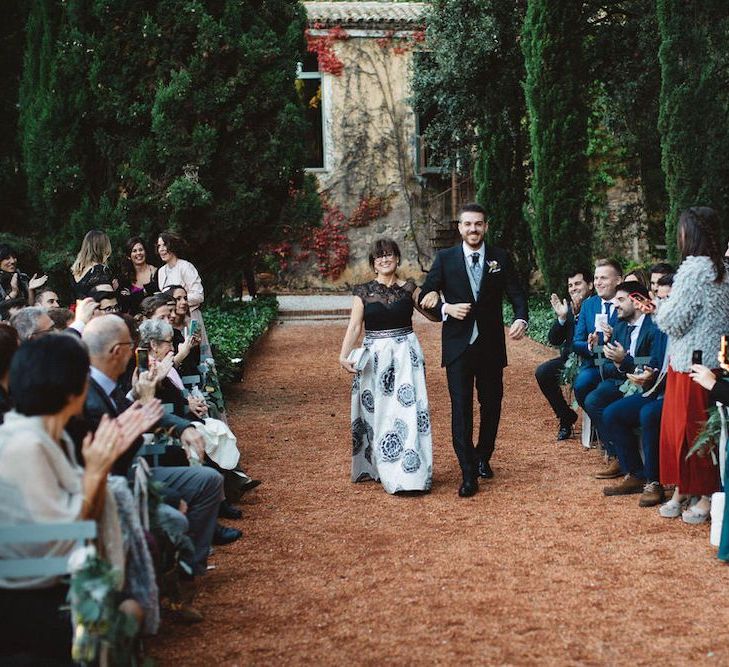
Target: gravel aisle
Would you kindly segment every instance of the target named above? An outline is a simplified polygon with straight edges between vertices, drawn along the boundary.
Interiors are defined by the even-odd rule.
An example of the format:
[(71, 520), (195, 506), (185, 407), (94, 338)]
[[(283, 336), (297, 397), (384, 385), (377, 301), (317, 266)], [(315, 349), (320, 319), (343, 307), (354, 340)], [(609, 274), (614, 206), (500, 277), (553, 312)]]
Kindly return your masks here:
[(472, 499), (457, 498), (459, 474), (449, 435), (449, 400), (440, 358), (439, 325), (423, 321), (415, 325), (426, 355), (434, 437), (434, 490), (425, 497), (390, 497), (375, 483), (350, 483), (349, 380), (336, 362), (344, 325), (277, 325), (261, 344), (242, 384), (234, 388), (228, 399), (229, 415), (242, 447), (246, 470), (265, 483), (243, 499), (244, 519), (234, 523), (245, 532), (242, 541), (217, 549), (197, 602), (207, 621), (195, 627), (169, 626), (147, 647), (160, 665), (510, 664), (514, 665), (729, 664), (729, 631), (726, 596), (729, 573), (708, 545), (708, 526), (693, 527), (658, 517), (655, 509), (639, 509), (636, 496), (606, 499), (600, 491), (605, 484), (588, 476), (601, 463), (596, 452), (583, 452), (577, 440), (555, 443), (556, 424), (533, 378), (533, 368), (552, 353), (530, 340), (511, 344), (505, 379), (504, 411), (493, 465), (496, 476)]

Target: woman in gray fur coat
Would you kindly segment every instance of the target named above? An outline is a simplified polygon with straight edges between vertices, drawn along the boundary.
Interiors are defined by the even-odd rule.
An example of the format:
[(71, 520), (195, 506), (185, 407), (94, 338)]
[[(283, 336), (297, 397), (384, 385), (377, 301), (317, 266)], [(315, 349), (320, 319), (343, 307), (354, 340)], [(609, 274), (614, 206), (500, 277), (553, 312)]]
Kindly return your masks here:
[[(707, 207), (693, 207), (681, 212), (678, 227), (678, 247), (683, 260), (676, 274), (670, 297), (661, 304), (655, 318), (657, 325), (669, 336), (668, 352), (670, 360), (661, 424), (660, 449), (660, 480), (663, 485), (677, 485), (672, 499), (659, 509), (661, 516), (668, 518), (682, 517), (686, 523), (703, 523), (709, 516), (711, 494), (720, 488), (718, 467), (710, 456), (692, 455), (687, 460), (686, 455), (707, 418), (709, 400), (708, 391), (691, 380), (690, 373), (694, 352), (700, 351), (704, 362), (711, 364), (717, 359), (722, 335), (729, 334), (729, 280), (723, 260), (723, 248), (719, 240), (719, 220), (715, 211)], [(699, 501), (689, 507), (690, 496), (700, 496)]]

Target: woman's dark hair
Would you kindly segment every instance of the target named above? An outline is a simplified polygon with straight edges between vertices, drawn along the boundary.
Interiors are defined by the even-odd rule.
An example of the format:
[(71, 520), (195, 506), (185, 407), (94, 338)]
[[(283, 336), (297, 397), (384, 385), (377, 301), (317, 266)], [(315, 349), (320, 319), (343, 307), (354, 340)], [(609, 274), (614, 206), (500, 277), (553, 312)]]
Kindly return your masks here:
[(19, 340), (17, 332), (13, 327), (6, 323), (0, 323), (0, 378), (4, 377), (8, 370), (12, 359), (19, 346)]
[(674, 281), (674, 273), (665, 273), (658, 279), (657, 284), (659, 286), (672, 286)]
[(641, 268), (636, 268), (629, 271), (626, 270), (626, 275), (634, 275), (639, 283), (645, 287), (650, 289), (650, 275), (645, 269)]
[(10, 392), (18, 412), (27, 416), (53, 415), (59, 412), (67, 405), (70, 396), (80, 396), (86, 385), (89, 373), (89, 355), (84, 345), (74, 336), (63, 333), (52, 333), (23, 343), (13, 357), (10, 368)]
[(686, 209), (680, 214), (677, 229), (677, 245), (682, 259), (691, 256), (704, 256), (709, 257), (714, 265), (716, 276), (715, 282), (722, 282), (726, 271), (724, 260), (724, 249), (719, 242), (720, 224), (718, 216), (715, 210), (709, 207), (701, 207), (697, 206)]
[(133, 236), (125, 243), (125, 254), (122, 263), (122, 275), (132, 283), (136, 277), (136, 272), (133, 264), (130, 258), (132, 250), (136, 244), (140, 244), (143, 246), (145, 253), (145, 259), (148, 264), (152, 264), (151, 259), (152, 257), (149, 252), (146, 242), (139, 236)]
[(176, 257), (180, 257), (185, 251), (185, 244), (181, 237), (170, 231), (164, 231), (159, 234), (159, 238), (163, 241), (168, 252), (175, 255)]
[(397, 259), (398, 265), (401, 258), (401, 252), (396, 242), (390, 238), (381, 238), (374, 241), (370, 249), (369, 256), (369, 264), (374, 270), (375, 259), (386, 254), (393, 254)]
[(0, 261), (4, 260), (10, 257), (18, 258), (18, 254), (15, 249), (11, 246), (5, 243), (0, 243)]

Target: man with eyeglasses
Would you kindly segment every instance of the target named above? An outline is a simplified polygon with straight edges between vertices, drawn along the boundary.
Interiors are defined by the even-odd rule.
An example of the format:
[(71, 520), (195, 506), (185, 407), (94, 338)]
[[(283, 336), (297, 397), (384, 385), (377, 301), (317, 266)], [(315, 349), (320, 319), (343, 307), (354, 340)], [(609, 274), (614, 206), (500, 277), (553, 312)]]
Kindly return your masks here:
[(112, 286), (107, 284), (101, 284), (90, 290), (90, 296), (99, 304), (92, 317), (95, 317), (112, 314), (117, 314), (122, 311), (118, 302), (117, 295)]
[(10, 320), (10, 325), (14, 327), (18, 333), (18, 336), (21, 342), (29, 340), (50, 333), (54, 330), (54, 324), (44, 308), (34, 306), (24, 308), (14, 314)]

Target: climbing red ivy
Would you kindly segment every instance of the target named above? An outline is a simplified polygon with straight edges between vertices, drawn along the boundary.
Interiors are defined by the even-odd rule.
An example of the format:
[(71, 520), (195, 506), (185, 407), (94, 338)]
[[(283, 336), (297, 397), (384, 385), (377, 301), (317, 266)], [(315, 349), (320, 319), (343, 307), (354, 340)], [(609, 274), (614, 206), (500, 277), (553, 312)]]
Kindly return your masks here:
[[(308, 29), (305, 32), (308, 52), (317, 54), (319, 71), (330, 73), (338, 77), (343, 70), (344, 66), (343, 62), (335, 54), (333, 46), (336, 41), (346, 41), (349, 37), (348, 33), (340, 26), (334, 26), (327, 31), (326, 35), (318, 36), (313, 36)], [(316, 22), (312, 27), (319, 30), (323, 28), (322, 24)]]

